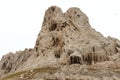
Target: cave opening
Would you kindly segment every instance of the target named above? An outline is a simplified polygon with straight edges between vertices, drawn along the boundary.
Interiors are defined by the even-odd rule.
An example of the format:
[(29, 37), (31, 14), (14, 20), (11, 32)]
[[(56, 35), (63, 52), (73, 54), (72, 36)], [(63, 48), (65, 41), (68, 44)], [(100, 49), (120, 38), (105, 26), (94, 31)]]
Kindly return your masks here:
[(82, 64), (81, 61), (81, 57), (77, 56), (70, 56), (70, 64)]

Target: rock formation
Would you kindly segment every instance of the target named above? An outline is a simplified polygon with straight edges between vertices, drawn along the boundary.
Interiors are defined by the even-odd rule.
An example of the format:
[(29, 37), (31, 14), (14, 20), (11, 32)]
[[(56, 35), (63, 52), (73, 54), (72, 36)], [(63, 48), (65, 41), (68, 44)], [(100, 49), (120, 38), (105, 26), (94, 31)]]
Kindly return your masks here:
[(55, 59), (56, 57), (59, 62), (62, 62), (69, 63), (64, 61), (64, 59), (68, 58), (69, 59), (65, 61), (69, 61), (70, 58), (68, 57), (71, 56), (77, 49), (77, 54), (81, 54), (83, 59), (83, 64), (85, 63), (90, 64), (93, 62), (109, 61), (109, 56), (111, 56), (117, 53), (117, 49), (116, 51), (117, 46), (116, 39), (110, 38), (105, 38), (104, 36), (92, 29), (89, 23), (89, 21), (86, 15), (82, 12), (81, 12), (79, 8), (75, 8), (75, 7), (68, 9), (69, 10), (65, 13), (63, 13), (61, 9), (58, 7), (53, 7), (55, 6), (51, 7), (46, 11), (45, 15), (42, 29), (38, 36), (35, 47), (36, 51), (37, 53), (38, 51), (38, 55), (42, 56), (53, 55), (54, 53)]
[(34, 50), (32, 49), (26, 49), (23, 51), (17, 51), (16, 54), (15, 54), (11, 52), (8, 54), (2, 57), (0, 64), (1, 72), (1, 74), (7, 74), (7, 73), (16, 71), (27, 59), (28, 61), (28, 59), (34, 52)]
[[(1, 80), (6, 78), (5, 74), (7, 75), (11, 75), (21, 71), (24, 71), (20, 73), (19, 74), (18, 78), (12, 78), (12, 80), (20, 79), (20, 80), (73, 80), (110, 80), (110, 78), (112, 78), (111, 80), (119, 80), (120, 78), (120, 74), (109, 70), (116, 70), (120, 69), (120, 62), (119, 64), (120, 58), (120, 41), (117, 39), (110, 37), (105, 37), (90, 26), (88, 17), (82, 12), (79, 8), (73, 7), (69, 9), (64, 13), (62, 11), (59, 7), (55, 6), (51, 6), (45, 13), (44, 19), (40, 33), (38, 35), (35, 45), (33, 49), (27, 49), (23, 51), (18, 52), (14, 53), (16, 54), (10, 53), (4, 56), (3, 57), (0, 62), (0, 74), (2, 78)], [(26, 78), (24, 74), (31, 74), (33, 78), (33, 79), (30, 76)], [(40, 71), (39, 76), (36, 72), (36, 68), (38, 72), (39, 71)], [(101, 73), (105, 70), (105, 76)], [(113, 76), (107, 76), (111, 74)], [(95, 69), (96, 73), (93, 72)], [(41, 71), (45, 71), (46, 72), (41, 72)], [(28, 71), (29, 73), (26, 72)], [(41, 74), (43, 73), (44, 75)]]

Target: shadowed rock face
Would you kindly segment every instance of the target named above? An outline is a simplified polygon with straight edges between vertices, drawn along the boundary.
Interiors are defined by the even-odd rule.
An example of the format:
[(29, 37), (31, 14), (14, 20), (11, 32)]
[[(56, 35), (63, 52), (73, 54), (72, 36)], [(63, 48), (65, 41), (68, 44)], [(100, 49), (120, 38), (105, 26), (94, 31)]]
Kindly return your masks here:
[[(73, 75), (74, 73), (79, 74), (75, 76), (84, 77), (79, 75), (83, 72), (85, 75), (84, 71), (81, 71), (84, 68), (78, 68), (81, 70), (77, 70), (78, 66), (81, 67), (93, 69), (98, 69), (102, 70), (101, 64), (102, 66), (106, 67), (112, 64), (115, 64), (115, 67), (120, 68), (118, 64), (120, 60), (120, 41), (114, 38), (110, 37), (106, 38), (101, 34), (95, 30), (90, 26), (88, 17), (82, 12), (79, 8), (73, 7), (69, 9), (64, 13), (62, 11), (59, 7), (55, 6), (51, 6), (45, 13), (44, 19), (40, 33), (38, 35), (35, 45), (33, 49), (27, 49), (23, 51), (16, 52), (15, 54), (11, 53), (8, 54), (4, 56), (3, 57), (0, 62), (0, 76), (4, 74), (12, 73), (13, 72), (31, 69), (38, 67), (41, 67), (57, 65), (62, 66), (60, 70), (59, 69), (60, 72), (53, 75), (50, 74), (49, 77), (52, 76), (58, 75), (63, 77), (63, 73), (64, 74), (64, 78), (67, 76), (65, 76), (71, 69), (70, 74)], [(82, 80), (88, 80), (85, 76)], [(70, 79), (71, 80), (76, 80), (76, 78), (72, 79), (69, 75)], [(113, 63), (108, 64), (110, 60)], [(88, 67), (84, 67), (85, 64), (88, 64), (85, 66), (90, 66)], [(74, 69), (70, 66), (72, 66), (76, 67)], [(30, 72), (33, 76), (32, 72), (34, 72), (34, 70)], [(44, 74), (48, 75), (47, 72)], [(87, 78), (88, 76), (90, 74), (87, 74)], [(91, 80), (93, 79), (89, 76)], [(104, 64), (102, 65), (102, 61)], [(12, 80), (16, 80), (18, 79), (14, 79)], [(24, 79), (22, 80), (26, 80), (28, 79)], [(66, 78), (67, 79), (62, 79), (64, 80), (68, 79)], [(77, 73), (80, 72), (82, 72), (81, 73)], [(62, 80), (61, 77), (60, 80)], [(37, 76), (39, 75), (34, 75)], [(100, 80), (102, 79), (97, 79)], [(103, 79), (106, 80), (108, 79)]]

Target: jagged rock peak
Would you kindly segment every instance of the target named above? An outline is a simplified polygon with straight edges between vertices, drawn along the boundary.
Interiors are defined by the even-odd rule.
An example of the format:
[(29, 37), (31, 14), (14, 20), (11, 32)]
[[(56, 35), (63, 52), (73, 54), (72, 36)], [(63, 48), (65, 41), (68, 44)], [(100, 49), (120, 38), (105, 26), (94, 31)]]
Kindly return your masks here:
[[(76, 21), (80, 24), (84, 25), (88, 23), (89, 21), (88, 20), (88, 16), (87, 18), (86, 14), (83, 13), (79, 8), (75, 7), (70, 7), (72, 8), (69, 8), (65, 14), (65, 15), (68, 19), (72, 19), (72, 20)], [(79, 21), (80, 22), (78, 22), (78, 21)]]
[(52, 6), (48, 8), (45, 13), (43, 24), (47, 23), (45, 22), (49, 23), (49, 21), (56, 20), (58, 20), (55, 22), (65, 20), (69, 21), (68, 20), (80, 21), (78, 23), (84, 26), (86, 25), (84, 24), (89, 24), (89, 22), (88, 18), (80, 9), (76, 7), (73, 7), (69, 8), (64, 14), (62, 10), (60, 10), (62, 9), (56, 6)]
[[(49, 8), (48, 9), (45, 13), (44, 20), (41, 31), (38, 36), (35, 47), (36, 52), (38, 53), (37, 56), (41, 57), (41, 59), (45, 56), (46, 56), (48, 60), (51, 59), (53, 59), (50, 61), (52, 62), (48, 61), (48, 63), (56, 63), (54, 64), (61, 62), (59, 63), (65, 62), (65, 64), (70, 63), (68, 64), (75, 63), (91, 64), (93, 62), (98, 62), (111, 60), (109, 58), (109, 56), (114, 54), (117, 53), (116, 48), (116, 40), (114, 39), (106, 38), (92, 28), (91, 28), (89, 24), (88, 17), (78, 8), (74, 7), (70, 8), (64, 13), (62, 11), (59, 7), (53, 6)], [(78, 56), (76, 57), (74, 59), (74, 56)], [(45, 61), (47, 62), (47, 60)]]
[[(79, 8), (73, 7), (67, 10), (67, 12), (63, 13), (63, 12), (59, 7), (55, 6), (52, 6), (47, 9), (49, 10), (46, 10), (43, 23), (41, 31), (38, 36), (38, 38), (36, 42), (35, 49), (36, 47), (36, 51), (40, 52), (38, 53), (44, 53), (42, 52), (47, 50), (38, 50), (41, 48), (39, 47), (44, 48), (46, 46), (47, 48), (52, 46), (50, 45), (56, 42), (58, 42), (58, 38), (62, 38), (60, 39), (63, 44), (63, 42), (66, 43), (62, 40), (66, 40), (64, 38), (68, 39), (66, 37), (66, 36), (70, 37), (73, 30), (74, 32), (72, 33), (76, 33), (74, 34), (79, 35), (83, 26), (84, 28), (89, 29), (90, 25), (89, 26), (88, 18)], [(51, 38), (54, 41), (52, 42), (51, 43)], [(47, 36), (45, 38), (45, 40), (43, 36)], [(78, 31), (78, 33), (75, 32)], [(74, 37), (74, 36), (75, 35), (71, 36)], [(43, 43), (46, 42), (45, 44)], [(46, 44), (47, 43), (49, 44)]]
[(61, 16), (63, 16), (63, 11), (61, 10), (62, 9), (56, 6), (52, 6), (47, 9), (49, 10), (46, 10), (44, 19), (44, 23), (48, 21), (49, 19), (50, 21), (52, 17)]

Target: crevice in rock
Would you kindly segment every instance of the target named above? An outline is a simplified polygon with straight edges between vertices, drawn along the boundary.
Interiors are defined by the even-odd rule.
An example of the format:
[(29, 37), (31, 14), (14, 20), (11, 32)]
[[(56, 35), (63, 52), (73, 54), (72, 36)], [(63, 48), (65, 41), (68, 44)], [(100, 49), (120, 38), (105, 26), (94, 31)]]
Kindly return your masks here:
[(52, 31), (56, 30), (57, 26), (57, 23), (51, 23), (51, 26), (49, 28), (50, 31)]
[(56, 59), (57, 58), (60, 58), (60, 54), (58, 53), (59, 54), (55, 54)]
[(53, 7), (55, 6), (51, 7), (52, 12), (56, 11), (55, 10), (55, 7)]
[(60, 27), (65, 28), (67, 26), (67, 22), (63, 22), (62, 26)]
[(81, 64), (81, 58), (78, 56), (70, 56), (70, 64)]
[(56, 58), (60, 58), (60, 56), (63, 51), (63, 49), (62, 49), (64, 45), (64, 42), (61, 37), (54, 37), (52, 38), (53, 42), (53, 46), (55, 47), (54, 53)]
[(2, 69), (4, 70), (6, 67), (6, 63), (4, 62), (1, 68)]
[(95, 47), (93, 47), (93, 52), (95, 52)]
[(77, 17), (80, 17), (79, 13), (78, 15), (77, 13)]
[(36, 52), (38, 51), (38, 47), (35, 48)]
[(58, 38), (53, 37), (53, 46), (56, 46), (57, 47), (60, 41), (60, 39)]

